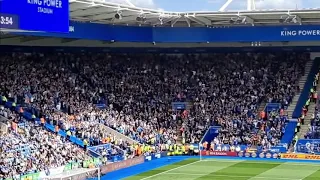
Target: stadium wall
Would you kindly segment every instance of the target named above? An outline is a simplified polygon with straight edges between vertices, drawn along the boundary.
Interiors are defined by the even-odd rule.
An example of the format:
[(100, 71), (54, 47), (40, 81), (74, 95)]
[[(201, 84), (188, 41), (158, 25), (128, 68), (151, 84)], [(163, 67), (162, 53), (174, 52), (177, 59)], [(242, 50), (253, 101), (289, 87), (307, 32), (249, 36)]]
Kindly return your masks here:
[(197, 47), (189, 48), (175, 48), (167, 47), (169, 48), (147, 47), (136, 47), (138, 48), (130, 47), (131, 48), (125, 47), (74, 47), (52, 46), (21, 46), (1, 45), (0, 52), (4, 53), (7, 52), (36, 52), (41, 53), (64, 52), (69, 52), (82, 53), (86, 52), (109, 53), (169, 53), (173, 54), (188, 53), (223, 53), (254, 52), (263, 52), (267, 53), (274, 52), (320, 52), (320, 46), (312, 46), (314, 47), (306, 46), (279, 47), (227, 47), (229, 48), (221, 47), (201, 47), (195, 48)]
[(11, 34), (23, 35), (38, 36), (51, 37), (95, 40), (131, 42), (169, 42), (167, 43), (176, 42), (182, 43), (217, 42), (241, 42), (264, 41), (306, 41), (304, 40), (316, 41), (320, 40), (320, 31), (318, 25), (303, 25), (297, 26), (293, 25), (283, 26), (247, 26), (233, 27), (229, 26), (212, 28), (210, 27), (148, 27), (123, 26), (119, 26), (103, 24), (85, 23), (70, 21), (69, 29), (69, 33), (55, 33), (33, 32), (15, 32)]

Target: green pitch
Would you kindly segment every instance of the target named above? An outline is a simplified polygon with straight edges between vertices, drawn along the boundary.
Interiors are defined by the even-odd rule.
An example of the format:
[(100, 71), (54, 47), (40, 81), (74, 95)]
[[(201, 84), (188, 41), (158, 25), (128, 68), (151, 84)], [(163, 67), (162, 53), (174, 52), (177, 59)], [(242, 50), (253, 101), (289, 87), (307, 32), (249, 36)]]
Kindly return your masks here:
[(189, 159), (177, 163), (166, 166), (143, 173), (123, 179), (126, 180), (320, 180), (320, 164), (304, 163), (276, 162), (272, 162), (231, 160), (223, 160), (209, 159), (201, 161), (198, 159)]

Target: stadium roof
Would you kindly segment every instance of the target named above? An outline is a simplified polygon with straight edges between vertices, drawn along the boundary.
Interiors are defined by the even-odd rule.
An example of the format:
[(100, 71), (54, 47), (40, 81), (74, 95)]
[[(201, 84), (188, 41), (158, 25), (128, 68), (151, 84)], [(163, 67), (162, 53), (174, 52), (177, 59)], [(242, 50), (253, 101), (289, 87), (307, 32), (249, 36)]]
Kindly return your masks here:
[(292, 24), (320, 24), (320, 9), (310, 9), (288, 10), (272, 10), (236, 11), (226, 11), (222, 12), (220, 11), (206, 12), (200, 11), (196, 12), (171, 12), (153, 9), (141, 8), (136, 7), (128, 0), (124, 0), (123, 4), (108, 2), (104, 0), (69, 0), (70, 4), (70, 15), (72, 20), (107, 24), (127, 25), (150, 26), (169, 26), (180, 27), (217, 26), (244, 25), (269, 25)]

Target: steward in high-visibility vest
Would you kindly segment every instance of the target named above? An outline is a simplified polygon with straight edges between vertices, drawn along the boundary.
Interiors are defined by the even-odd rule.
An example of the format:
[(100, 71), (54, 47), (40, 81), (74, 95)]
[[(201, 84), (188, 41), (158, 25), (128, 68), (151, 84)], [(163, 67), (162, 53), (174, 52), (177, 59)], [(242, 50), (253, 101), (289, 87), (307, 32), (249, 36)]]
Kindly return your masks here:
[(185, 154), (188, 154), (189, 152), (189, 145), (185, 145)]
[(88, 143), (87, 139), (84, 139), (83, 141), (84, 149), (87, 150)]
[(182, 145), (181, 148), (182, 154), (185, 154), (186, 153), (186, 149), (185, 146)]
[(189, 149), (189, 155), (194, 155), (194, 145), (192, 144), (190, 144)]
[(15, 111), (16, 105), (15, 101), (14, 103), (13, 101), (11, 109), (13, 111)]
[(7, 98), (4, 96), (2, 96), (2, 104), (5, 105), (7, 101)]
[[(71, 135), (71, 131), (69, 129), (66, 134), (68, 134), (66, 135), (70, 137)], [(59, 126), (56, 126), (56, 130), (59, 130), (58, 127)]]
[(306, 102), (305, 106), (306, 104), (307, 108), (310, 104), (310, 97)]
[(171, 145), (169, 145), (169, 152), (173, 152), (173, 146)]
[(179, 155), (179, 146), (176, 146), (174, 153), (175, 155)]

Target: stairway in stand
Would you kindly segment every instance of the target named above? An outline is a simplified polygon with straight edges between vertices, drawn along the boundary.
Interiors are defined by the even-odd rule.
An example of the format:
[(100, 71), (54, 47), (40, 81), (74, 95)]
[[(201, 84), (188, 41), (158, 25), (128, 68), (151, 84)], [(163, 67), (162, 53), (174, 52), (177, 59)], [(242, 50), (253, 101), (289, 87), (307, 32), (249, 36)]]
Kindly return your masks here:
[[(302, 91), (304, 87), (308, 77), (310, 71), (314, 61), (313, 60), (309, 60), (306, 64), (305, 71), (304, 75), (300, 78), (299, 83), (298, 83), (300, 91)], [(300, 96), (300, 93), (296, 93), (296, 94), (292, 100), (292, 101), (286, 111), (288, 113), (289, 119), (292, 118), (293, 110), (294, 112), (295, 108)]]
[[(309, 124), (310, 126), (312, 116), (315, 112), (316, 103), (312, 102), (311, 102), (309, 106), (307, 116), (305, 118), (304, 125), (301, 125), (301, 129), (299, 133), (298, 132), (298, 137), (303, 139), (305, 134), (307, 133), (309, 129)], [(317, 92), (319, 92), (320, 88), (320, 83), (318, 83), (316, 89)]]
[(315, 103), (310, 103), (308, 110), (306, 117), (305, 115), (304, 125), (301, 125), (300, 132), (297, 133), (297, 134), (299, 138), (300, 139), (304, 139), (304, 135), (308, 132), (309, 128), (309, 125), (311, 122), (312, 115), (315, 113), (315, 109), (316, 105)]
[[(183, 139), (181, 131), (182, 125), (182, 124), (185, 119), (182, 119), (180, 123), (179, 121), (177, 125), (177, 131), (176, 129), (177, 133), (177, 138), (176, 142), (178, 145), (182, 144), (182, 139)], [(188, 102), (186, 108), (187, 111), (189, 112), (193, 105), (193, 104), (192, 102)]]

